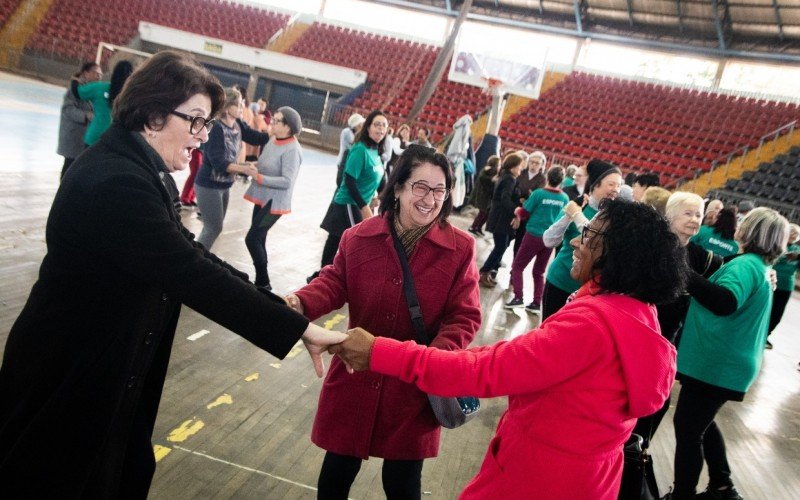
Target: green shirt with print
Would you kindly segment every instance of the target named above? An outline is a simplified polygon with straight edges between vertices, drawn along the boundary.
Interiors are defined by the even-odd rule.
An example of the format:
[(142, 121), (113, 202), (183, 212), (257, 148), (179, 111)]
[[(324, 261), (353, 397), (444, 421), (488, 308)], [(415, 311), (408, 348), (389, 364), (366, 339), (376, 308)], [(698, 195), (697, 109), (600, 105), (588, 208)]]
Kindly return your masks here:
[(689, 240), (721, 257), (725, 257), (738, 254), (739, 246), (735, 240), (722, 238), (719, 234), (715, 232), (713, 227), (709, 226), (701, 226), (699, 232)]
[(534, 236), (541, 237), (546, 230), (555, 222), (566, 204), (569, 202), (568, 196), (561, 191), (548, 188), (540, 188), (533, 191), (522, 207), (531, 215), (526, 224), (526, 231)]
[(768, 267), (760, 256), (749, 253), (737, 257), (724, 265), (708, 280), (731, 291), (736, 299), (737, 308), (734, 313), (726, 316), (716, 316), (693, 298), (690, 303), (678, 352), (677, 365), (680, 373), (712, 385), (739, 392), (747, 392), (757, 376), (761, 366), (772, 304), (772, 293), (770, 284), (766, 277)]
[(110, 83), (101, 81), (82, 84), (78, 86), (78, 94), (81, 99), (91, 102), (93, 107), (93, 117), (84, 135), (84, 142), (90, 146), (96, 143), (111, 124), (111, 110), (108, 98), (108, 94), (110, 87)]
[[(376, 193), (384, 174), (383, 162), (377, 149), (367, 147), (364, 142), (359, 141), (352, 146), (348, 153), (344, 170), (344, 174), (348, 174), (355, 179), (358, 192), (365, 203), (369, 204)], [(352, 197), (345, 183), (345, 175), (343, 177), (334, 197), (334, 201), (341, 205), (358, 205)]]
[(575, 185), (575, 182), (573, 178), (569, 177), (565, 177), (560, 186), (561, 190), (571, 186)]
[(789, 260), (787, 257), (788, 254), (798, 254), (800, 251), (800, 245), (794, 244), (788, 246), (787, 250), (773, 266), (774, 269), (777, 275), (777, 289), (787, 291), (791, 291), (794, 289), (796, 276), (797, 272), (800, 267), (800, 259), (796, 260)]
[[(569, 242), (580, 234), (575, 223), (571, 222), (566, 230), (560, 250), (550, 265), (546, 278), (546, 281), (565, 292), (571, 293), (579, 289), (581, 284), (569, 276), (573, 261), (573, 250)], [(595, 216), (598, 211), (587, 204), (582, 210), (585, 217), (590, 220)]]

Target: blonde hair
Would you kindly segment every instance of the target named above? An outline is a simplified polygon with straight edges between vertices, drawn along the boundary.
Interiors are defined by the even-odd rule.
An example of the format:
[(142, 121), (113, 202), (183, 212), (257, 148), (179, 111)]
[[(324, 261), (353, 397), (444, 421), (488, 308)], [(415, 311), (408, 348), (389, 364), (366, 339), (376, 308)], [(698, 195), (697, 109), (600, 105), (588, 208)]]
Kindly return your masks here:
[(789, 224), (790, 230), (790, 237), (792, 232), (796, 233), (795, 234), (795, 238), (794, 241), (788, 241), (789, 245), (794, 243), (800, 239), (800, 225), (792, 223), (793, 224)]
[(652, 186), (647, 188), (644, 192), (641, 202), (652, 207), (663, 217), (665, 217), (667, 204), (672, 194), (671, 192), (664, 188), (656, 186)]
[(243, 97), (239, 90), (233, 87), (226, 87), (224, 90), (224, 103), (222, 108), (222, 112), (227, 115), (227, 108), (230, 106), (239, 104), (239, 100)]
[(666, 203), (664, 214), (667, 220), (673, 219), (678, 213), (683, 206), (688, 205), (698, 206), (701, 213), (701, 217), (703, 216), (704, 204), (703, 198), (694, 193), (679, 191), (670, 195)]
[(742, 221), (736, 233), (736, 239), (740, 242), (743, 252), (756, 254), (762, 256), (767, 264), (772, 265), (786, 250), (789, 234), (789, 221), (775, 210), (765, 207), (759, 207), (750, 211)]

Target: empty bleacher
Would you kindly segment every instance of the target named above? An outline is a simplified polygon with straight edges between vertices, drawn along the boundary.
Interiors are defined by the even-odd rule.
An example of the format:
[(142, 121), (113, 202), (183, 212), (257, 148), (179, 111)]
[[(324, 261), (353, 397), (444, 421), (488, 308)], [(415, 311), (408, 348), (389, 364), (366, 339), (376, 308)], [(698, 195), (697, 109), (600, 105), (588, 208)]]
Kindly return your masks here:
[(523, 109), (504, 124), (501, 134), (509, 146), (542, 149), (548, 152), (587, 158), (599, 158), (611, 161), (630, 171), (650, 171), (660, 173), (665, 184), (672, 185), (680, 179), (691, 178), (700, 170), (708, 170), (713, 160), (743, 145), (757, 146), (760, 136), (800, 117), (797, 105), (749, 98), (581, 73), (573, 73), (557, 86)]
[(741, 199), (752, 199), (760, 206), (770, 206), (780, 211), (795, 221), (800, 220), (800, 147), (793, 147), (788, 154), (777, 155), (772, 161), (761, 163), (756, 170), (743, 172), (741, 178), (728, 180), (723, 189), (710, 191), (708, 196), (728, 201), (737, 201)]
[(0, 0), (0, 28), (4, 25), (11, 15), (22, 2), (22, 0)]
[(29, 40), (27, 46), (28, 50), (47, 56), (64, 58), (70, 60), (93, 59), (99, 41), (125, 46), (136, 34), (140, 20), (254, 47), (264, 47), (271, 36), (287, 23), (288, 16), (251, 6), (218, 0), (110, 0), (89, 4), (83, 0), (57, 0), (51, 6), (45, 17)]
[[(364, 112), (374, 109), (382, 109), (394, 123), (403, 121), (408, 114), (440, 50), (434, 46), (317, 22), (312, 25), (294, 44), (286, 53), (313, 60), (363, 70), (369, 74), (365, 92), (353, 102), (353, 109)], [(444, 75), (431, 98), (416, 121), (429, 127), (432, 131), (434, 140), (438, 140), (451, 131), (452, 124), (463, 114), (469, 113), (473, 116), (485, 110), (491, 99), (482, 94), (478, 88), (451, 82)]]

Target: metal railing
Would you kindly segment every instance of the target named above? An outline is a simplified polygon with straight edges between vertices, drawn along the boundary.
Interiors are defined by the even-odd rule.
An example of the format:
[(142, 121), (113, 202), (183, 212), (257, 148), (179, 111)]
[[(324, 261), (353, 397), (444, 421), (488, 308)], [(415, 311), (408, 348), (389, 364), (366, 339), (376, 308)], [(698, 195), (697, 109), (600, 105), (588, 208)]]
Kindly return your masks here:
[(692, 187), (692, 192), (696, 192), (698, 187), (697, 180), (701, 175), (707, 175), (707, 188), (711, 190), (713, 175), (720, 168), (724, 168), (724, 177), (727, 178), (731, 167), (737, 159), (740, 162), (738, 166), (742, 167), (748, 154), (755, 149), (756, 153), (756, 159), (760, 159), (764, 151), (764, 145), (768, 142), (772, 142), (772, 152), (775, 153), (776, 149), (775, 141), (782, 135), (791, 135), (797, 126), (797, 121), (795, 120), (780, 127), (760, 137), (757, 148), (753, 148), (748, 144), (741, 146), (726, 154), (719, 157), (711, 162), (711, 168), (706, 172), (699, 169), (694, 175)]
[(786, 217), (791, 222), (796, 223), (800, 223), (800, 207), (792, 204), (771, 200), (771, 199), (744, 193), (735, 192), (727, 189), (715, 189), (708, 192), (710, 198), (719, 199), (726, 203), (733, 201), (737, 203), (746, 200), (754, 202), (756, 206), (762, 206), (774, 209)]

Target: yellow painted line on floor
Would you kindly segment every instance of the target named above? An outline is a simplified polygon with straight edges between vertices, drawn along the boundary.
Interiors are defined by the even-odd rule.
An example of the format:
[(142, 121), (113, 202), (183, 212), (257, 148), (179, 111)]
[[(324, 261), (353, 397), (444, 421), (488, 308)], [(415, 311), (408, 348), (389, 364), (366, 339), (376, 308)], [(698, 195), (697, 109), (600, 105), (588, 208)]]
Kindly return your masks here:
[(280, 369), (281, 368), (281, 364), (279, 363), (273, 363), (269, 365), (269, 366), (276, 369)]
[(154, 445), (154, 451), (155, 461), (158, 462), (169, 454), (172, 450), (171, 448), (159, 445)]
[(286, 356), (287, 360), (295, 357), (299, 354), (304, 350), (303, 346), (302, 341), (297, 343), (299, 344), (294, 346)]
[(339, 323), (346, 318), (346, 316), (341, 314), (336, 314), (331, 319), (324, 322), (324, 328), (329, 330), (331, 329)]
[(182, 442), (193, 435), (200, 431), (205, 425), (201, 420), (193, 418), (184, 422), (178, 427), (170, 432), (167, 438), (168, 441), (173, 442)]
[(197, 332), (187, 337), (187, 340), (194, 341), (210, 333), (209, 331), (204, 329)]
[(231, 405), (232, 403), (232, 397), (228, 394), (224, 394), (219, 396), (215, 401), (207, 405), (207, 409), (211, 409), (224, 404)]
[(260, 375), (258, 372), (256, 372), (246, 377), (245, 378), (244, 380), (247, 382), (258, 380)]

